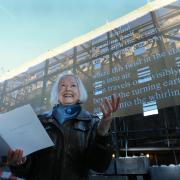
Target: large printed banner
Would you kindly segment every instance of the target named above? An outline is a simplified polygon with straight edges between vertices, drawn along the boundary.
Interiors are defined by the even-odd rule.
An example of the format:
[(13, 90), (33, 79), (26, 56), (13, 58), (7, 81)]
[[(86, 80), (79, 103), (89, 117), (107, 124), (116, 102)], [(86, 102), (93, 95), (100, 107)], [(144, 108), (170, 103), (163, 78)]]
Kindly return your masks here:
[[(99, 59), (94, 61), (93, 92), (93, 103), (95, 112), (99, 112), (99, 104), (103, 101), (104, 97), (109, 97), (113, 93), (117, 94), (122, 97), (118, 113), (118, 116), (125, 116), (140, 113), (147, 113), (161, 108), (178, 105), (180, 104), (180, 41), (180, 12), (179, 1), (177, 2), (147, 14), (146, 15), (124, 25), (113, 32), (116, 38), (111, 43), (112, 54), (109, 54)], [(110, 67), (110, 60), (112, 64)]]

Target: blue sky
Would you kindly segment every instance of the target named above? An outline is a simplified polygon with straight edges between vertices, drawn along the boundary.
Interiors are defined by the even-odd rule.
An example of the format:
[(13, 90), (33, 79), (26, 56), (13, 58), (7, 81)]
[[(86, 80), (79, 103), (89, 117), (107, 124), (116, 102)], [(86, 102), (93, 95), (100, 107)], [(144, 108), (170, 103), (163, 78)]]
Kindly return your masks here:
[(51, 49), (55, 48), (73, 39), (107, 23), (132, 11), (146, 4), (148, 0), (0, 0), (0, 49), (0, 76), (4, 72), (6, 72), (19, 66), (46, 52)]

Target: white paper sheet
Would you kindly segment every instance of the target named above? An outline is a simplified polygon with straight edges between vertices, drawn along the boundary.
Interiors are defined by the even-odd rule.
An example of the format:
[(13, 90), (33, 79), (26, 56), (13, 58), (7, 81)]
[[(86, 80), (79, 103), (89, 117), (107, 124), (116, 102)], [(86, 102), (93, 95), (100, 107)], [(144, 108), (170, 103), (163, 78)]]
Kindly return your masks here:
[[(6, 113), (0, 114), (0, 137), (1, 135), (0, 142), (0, 156), (8, 155), (7, 154), (7, 152), (8, 148), (6, 144), (7, 143), (8, 144), (10, 148), (14, 150), (18, 148), (23, 150), (23, 155), (25, 156), (34, 152), (38, 150), (46, 148), (54, 145), (54, 144), (48, 135), (46, 131), (40, 122), (35, 113), (30, 105), (26, 105)], [(3, 142), (4, 139), (6, 143)]]

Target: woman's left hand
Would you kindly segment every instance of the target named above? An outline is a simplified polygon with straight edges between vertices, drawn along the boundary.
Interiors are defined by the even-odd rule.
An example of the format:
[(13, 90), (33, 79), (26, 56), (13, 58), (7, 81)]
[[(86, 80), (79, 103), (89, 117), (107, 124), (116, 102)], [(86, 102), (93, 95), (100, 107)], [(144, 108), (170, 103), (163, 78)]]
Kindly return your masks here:
[(106, 98), (105, 98), (104, 102), (100, 105), (100, 108), (103, 114), (103, 118), (102, 119), (99, 123), (97, 129), (97, 133), (98, 131), (99, 135), (102, 135), (103, 136), (107, 134), (111, 125), (112, 119), (111, 117), (112, 113), (117, 111), (119, 105), (120, 99), (120, 97), (115, 95), (115, 94), (112, 95), (112, 99), (110, 100)]

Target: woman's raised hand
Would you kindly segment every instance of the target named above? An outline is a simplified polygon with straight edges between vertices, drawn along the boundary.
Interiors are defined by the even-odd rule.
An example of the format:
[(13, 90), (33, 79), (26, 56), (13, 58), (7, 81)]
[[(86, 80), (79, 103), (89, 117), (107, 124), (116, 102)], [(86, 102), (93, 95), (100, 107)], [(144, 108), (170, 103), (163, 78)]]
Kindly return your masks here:
[(97, 132), (98, 130), (99, 135), (102, 135), (103, 136), (107, 134), (111, 125), (112, 119), (111, 117), (113, 112), (116, 112), (118, 108), (120, 100), (120, 97), (115, 95), (114, 93), (112, 96), (112, 99), (110, 100), (107, 98), (105, 98), (105, 99), (101, 105), (100, 104), (100, 108), (103, 114), (103, 118), (101, 120), (98, 125)]

